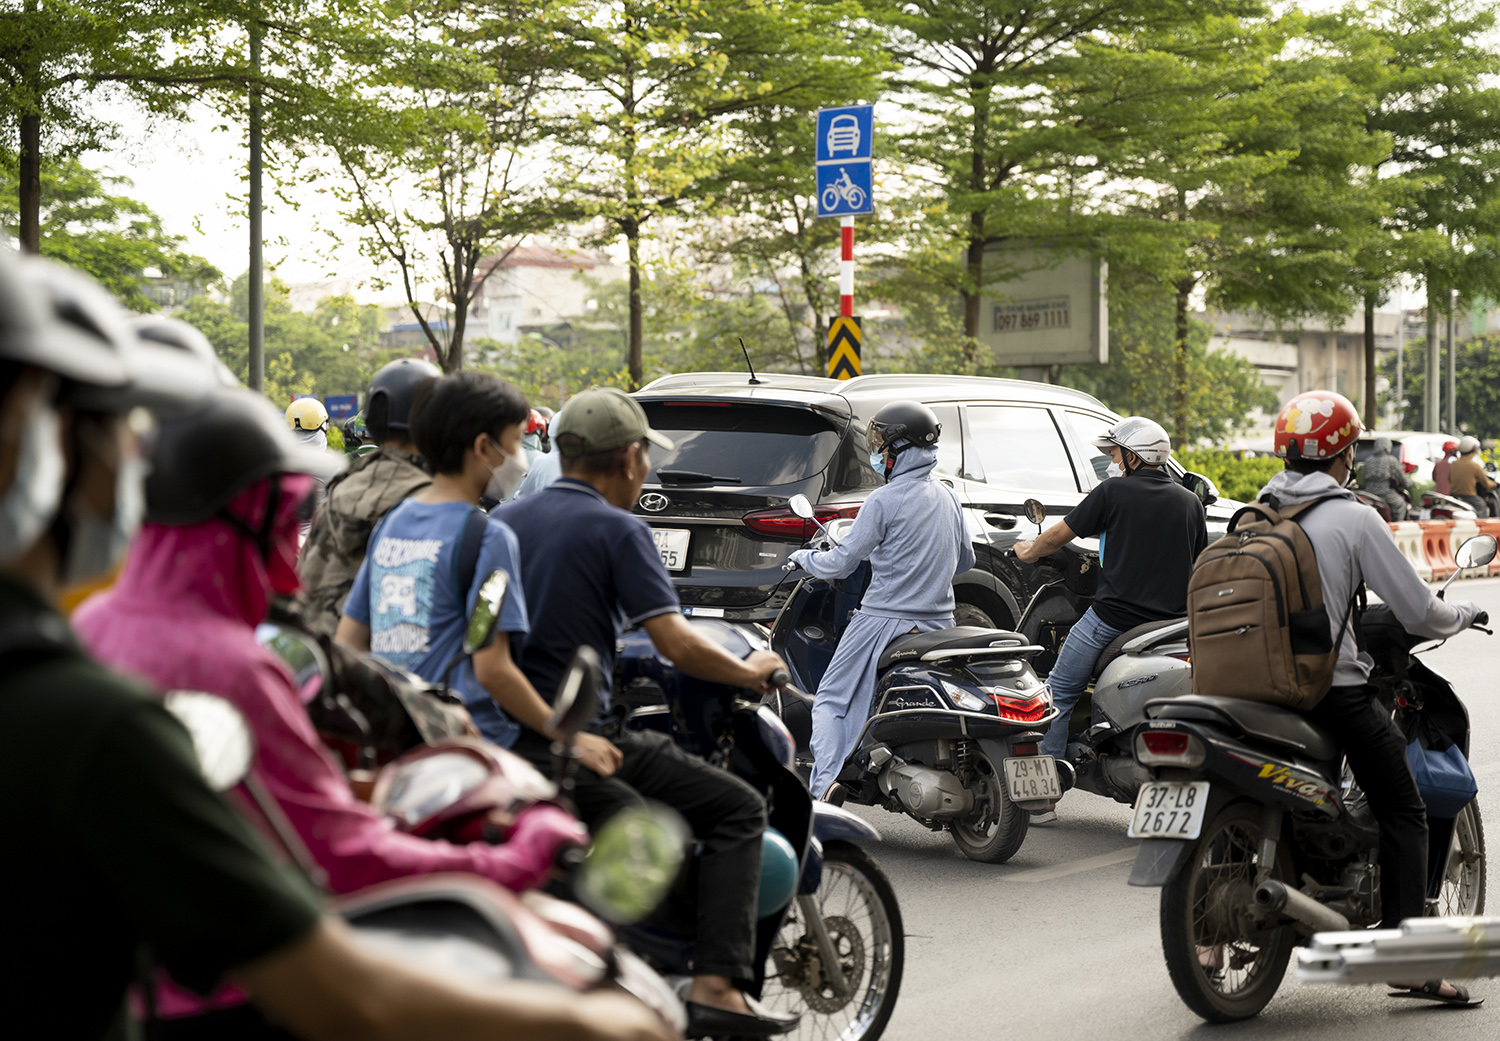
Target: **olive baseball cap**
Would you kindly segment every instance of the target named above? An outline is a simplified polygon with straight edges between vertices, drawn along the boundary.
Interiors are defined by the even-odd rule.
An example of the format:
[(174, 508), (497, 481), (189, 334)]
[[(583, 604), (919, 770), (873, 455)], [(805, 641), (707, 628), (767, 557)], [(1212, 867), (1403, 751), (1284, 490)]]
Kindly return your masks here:
[(562, 455), (571, 458), (619, 448), (643, 439), (664, 450), (672, 450), (675, 446), (671, 440), (651, 429), (643, 409), (636, 400), (617, 388), (609, 387), (592, 387), (571, 398), (559, 416), (556, 429), (552, 434)]

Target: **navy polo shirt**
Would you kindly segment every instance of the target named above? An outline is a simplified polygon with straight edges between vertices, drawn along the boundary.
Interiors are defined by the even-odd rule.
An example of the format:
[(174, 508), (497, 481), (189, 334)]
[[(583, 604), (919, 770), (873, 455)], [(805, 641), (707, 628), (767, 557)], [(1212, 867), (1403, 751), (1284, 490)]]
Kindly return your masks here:
[[(538, 692), (550, 705), (578, 646), (592, 647), (603, 662), (606, 686), (612, 681), (616, 642), (625, 629), (661, 615), (680, 610), (678, 597), (658, 552), (648, 523), (610, 504), (594, 487), (580, 480), (564, 477), (540, 492), (496, 507), (491, 514), (512, 529), (519, 543), (522, 581), (531, 625), (517, 663)], [(607, 709), (610, 695), (606, 688), (604, 702)]]

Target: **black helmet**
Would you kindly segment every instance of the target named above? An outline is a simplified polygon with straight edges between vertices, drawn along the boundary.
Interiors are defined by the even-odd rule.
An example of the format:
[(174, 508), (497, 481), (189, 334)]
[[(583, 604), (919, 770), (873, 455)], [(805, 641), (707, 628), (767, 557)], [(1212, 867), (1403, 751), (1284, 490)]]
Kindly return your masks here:
[(933, 447), (939, 442), (941, 425), (935, 414), (928, 406), (914, 400), (903, 400), (889, 403), (878, 410), (869, 423), (867, 433), (867, 446), (872, 453), (890, 452), (895, 456), (909, 447)]
[(410, 409), (417, 386), (429, 379), (440, 377), (443, 373), (435, 366), (418, 358), (405, 358), (390, 363), (380, 369), (373, 377), (366, 396), (365, 412), (368, 417), (374, 400), (381, 397), (386, 399), (385, 429), (408, 431)]
[(203, 407), (188, 414), (168, 418), (159, 425), (150, 454), (152, 469), (146, 482), (147, 520), (158, 523), (180, 525), (202, 522), (219, 513), (235, 496), (259, 480), (280, 473), (301, 473), (328, 478), (343, 466), (341, 457), (309, 447), (288, 430), (283, 415), (260, 394), (237, 388), (217, 390)]

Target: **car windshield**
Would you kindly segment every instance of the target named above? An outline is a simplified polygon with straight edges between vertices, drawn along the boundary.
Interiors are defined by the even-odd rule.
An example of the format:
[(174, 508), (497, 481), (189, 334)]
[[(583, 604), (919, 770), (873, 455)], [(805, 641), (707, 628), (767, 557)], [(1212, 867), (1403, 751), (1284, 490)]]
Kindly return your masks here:
[(800, 482), (825, 470), (837, 450), (841, 437), (832, 419), (809, 409), (755, 404), (642, 401), (650, 425), (675, 442), (673, 451), (652, 448), (651, 459), (654, 469), (648, 480), (660, 484), (698, 483), (766, 487)]

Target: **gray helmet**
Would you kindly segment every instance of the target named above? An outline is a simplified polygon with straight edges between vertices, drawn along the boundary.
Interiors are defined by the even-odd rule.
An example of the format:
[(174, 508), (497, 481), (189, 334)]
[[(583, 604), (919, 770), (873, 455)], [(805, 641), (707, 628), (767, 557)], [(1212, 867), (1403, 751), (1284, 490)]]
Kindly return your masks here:
[(220, 358), (207, 338), (199, 329), (185, 321), (160, 315), (144, 315), (134, 319), (131, 323), (137, 336), (149, 347), (159, 345), (185, 352), (190, 358), (202, 365), (211, 373), (216, 384), (222, 387), (235, 387), (241, 384)]
[(1121, 420), (1091, 443), (1096, 447), (1107, 449), (1113, 446), (1134, 452), (1145, 465), (1159, 466), (1165, 463), (1171, 454), (1170, 437), (1161, 425), (1145, 417), (1133, 416)]
[(138, 406), (163, 411), (190, 409), (204, 400), (214, 383), (209, 371), (177, 350), (141, 341), (131, 327), (125, 311), (108, 291), (84, 273), (39, 257), (22, 257), (15, 263), (0, 262), (0, 311), (7, 311), (0, 324), (13, 323), (0, 338), (0, 356), (51, 371), (66, 379), (62, 400), (82, 409), (122, 413)]
[(185, 525), (204, 521), (218, 514), (241, 492), (263, 478), (282, 473), (302, 473), (327, 478), (338, 472), (344, 463), (340, 456), (310, 448), (289, 431), (283, 415), (260, 394), (238, 388), (217, 390), (198, 410), (165, 418), (157, 429), (150, 455), (152, 470), (146, 482), (147, 520), (165, 524)]

